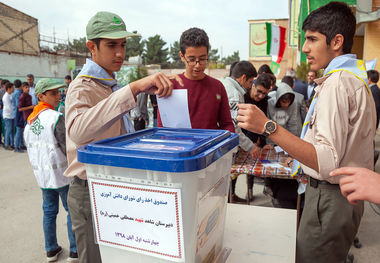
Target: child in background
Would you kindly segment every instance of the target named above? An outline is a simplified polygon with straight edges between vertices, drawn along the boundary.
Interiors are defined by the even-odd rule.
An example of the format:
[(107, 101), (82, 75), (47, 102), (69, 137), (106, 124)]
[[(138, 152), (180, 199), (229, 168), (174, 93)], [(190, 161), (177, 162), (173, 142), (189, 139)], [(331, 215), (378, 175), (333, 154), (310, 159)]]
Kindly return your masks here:
[(37, 82), (35, 89), (39, 102), (27, 119), (27, 124), (25, 128), (24, 137), (28, 147), (27, 149), (30, 162), (33, 168), (37, 182), (42, 191), (43, 203), (43, 226), (45, 241), (45, 247), (48, 262), (57, 261), (59, 254), (63, 251), (61, 246), (58, 245), (56, 234), (56, 218), (59, 211), (59, 198), (60, 196), (64, 209), (68, 212), (67, 221), (67, 228), (70, 246), (70, 253), (68, 261), (74, 261), (78, 259), (76, 244), (67, 203), (67, 197), (71, 178), (65, 177), (63, 174), (67, 167), (66, 149), (65, 123), (63, 114), (53, 110), (57, 107), (60, 100), (60, 92), (57, 90), (65, 84), (57, 84), (54, 80), (48, 79), (42, 79)]
[(22, 112), (21, 113), (18, 109), (20, 95), (23, 93), (22, 88), (22, 82), (18, 79), (14, 80), (15, 91), (12, 96), (12, 101), (15, 119), (14, 120), (14, 124), (16, 128), (16, 134), (15, 132), (14, 142), (15, 152), (23, 152), (23, 147), (25, 147), (23, 143), (23, 138), (24, 122)]
[(14, 84), (10, 82), (6, 84), (6, 92), (3, 97), (3, 117), (5, 125), (5, 131), (4, 148), (7, 150), (13, 150), (14, 148), (14, 120), (15, 116), (14, 115), (14, 111), (12, 103), (12, 94), (14, 91)]
[[(219, 81), (209, 76), (204, 73), (208, 60), (208, 54), (210, 46), (208, 36), (204, 30), (197, 28), (190, 28), (182, 33), (180, 40), (180, 54), (182, 62), (185, 64), (186, 68), (185, 72), (179, 75), (185, 85), (182, 88), (177, 81), (172, 81), (174, 85), (174, 89), (187, 89), (188, 105), (192, 129), (220, 129), (235, 132), (234, 126), (232, 122), (227, 94), (223, 84)], [(158, 127), (162, 127), (161, 117), (158, 113)]]
[[(295, 93), (291, 87), (282, 81), (279, 85), (277, 90), (272, 98), (268, 100), (268, 110), (267, 117), (274, 121), (295, 135), (299, 136), (298, 124), (300, 121), (298, 117), (297, 106), (294, 102), (295, 98)], [(291, 209), (296, 209), (297, 203), (297, 192), (298, 184), (296, 180), (281, 179), (273, 178), (268, 178), (266, 181), (266, 186), (272, 191), (268, 191), (272, 194), (272, 203), (274, 207), (286, 208)], [(268, 139), (267, 142), (273, 145), (272, 141)]]
[(29, 89), (30, 89), (29, 85), (27, 82), (23, 82), (22, 85), (23, 93), (20, 95), (18, 108), (20, 112), (22, 112), (23, 115), (24, 125), (26, 125), (26, 123), (28, 116), (32, 113), (34, 106), (32, 103), (32, 97), (29, 93)]

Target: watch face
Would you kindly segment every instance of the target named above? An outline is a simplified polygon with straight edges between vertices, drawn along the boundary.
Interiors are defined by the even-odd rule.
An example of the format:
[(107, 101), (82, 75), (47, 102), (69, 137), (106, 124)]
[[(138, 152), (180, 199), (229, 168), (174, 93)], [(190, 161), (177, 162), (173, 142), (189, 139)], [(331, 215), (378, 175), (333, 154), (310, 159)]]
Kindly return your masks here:
[(269, 133), (273, 133), (276, 129), (276, 124), (273, 122), (267, 122), (266, 125), (265, 129), (266, 127), (266, 129)]

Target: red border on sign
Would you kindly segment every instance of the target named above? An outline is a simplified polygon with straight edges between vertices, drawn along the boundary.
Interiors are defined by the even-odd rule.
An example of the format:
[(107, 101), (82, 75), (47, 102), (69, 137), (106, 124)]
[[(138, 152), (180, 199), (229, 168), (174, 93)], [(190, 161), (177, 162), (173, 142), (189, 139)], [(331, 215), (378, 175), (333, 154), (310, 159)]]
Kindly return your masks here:
[[(126, 247), (151, 253), (169, 257), (176, 258), (182, 258), (181, 247), (180, 229), (179, 222), (178, 199), (178, 193), (174, 192), (147, 189), (135, 187), (124, 186), (104, 183), (92, 182), (91, 180), (91, 188), (96, 219), (96, 226), (98, 231), (98, 235), (99, 241), (110, 244)], [(178, 246), (178, 255), (172, 255), (149, 250), (123, 244), (112, 242), (105, 240), (102, 239), (100, 235), (100, 230), (99, 226), (97, 208), (95, 198), (94, 188), (93, 185), (99, 185), (108, 186), (127, 189), (142, 191), (150, 192), (154, 192), (163, 194), (167, 194), (174, 195), (175, 199), (176, 213), (177, 228)]]

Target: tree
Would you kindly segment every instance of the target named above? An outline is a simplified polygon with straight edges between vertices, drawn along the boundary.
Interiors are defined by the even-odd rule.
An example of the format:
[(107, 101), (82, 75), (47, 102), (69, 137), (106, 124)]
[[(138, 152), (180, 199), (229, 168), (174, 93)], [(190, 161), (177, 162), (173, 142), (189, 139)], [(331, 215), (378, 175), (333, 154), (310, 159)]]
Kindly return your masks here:
[(68, 44), (64, 44), (60, 43), (58, 45), (54, 46), (54, 49), (55, 51), (64, 50), (72, 52), (81, 53), (85, 53), (87, 56), (88, 51), (89, 51), (86, 45), (86, 41), (87, 42), (85, 37), (84, 37), (77, 39), (73, 39), (73, 41), (68, 41)]
[(156, 35), (148, 38), (149, 39), (145, 41), (145, 49), (143, 53), (143, 56), (146, 64), (159, 64), (165, 66), (167, 66), (168, 60), (168, 48), (163, 48), (166, 44), (166, 42), (165, 41), (161, 39), (160, 35)]
[(210, 44), (210, 48), (208, 56), (210, 62), (214, 62), (214, 63), (218, 62), (218, 61), (220, 57), (218, 54), (218, 49), (212, 49)]
[[(142, 55), (144, 47), (144, 40), (143, 42), (141, 36), (138, 37), (130, 37), (126, 39), (126, 52), (125, 59), (127, 60), (130, 58), (128, 57), (140, 56)], [(133, 33), (137, 34), (137, 31), (133, 31)]]
[(86, 45), (86, 37), (84, 37), (77, 39), (73, 39), (73, 42), (70, 42), (69, 40), (69, 48), (72, 52), (73, 51), (80, 53), (87, 53), (88, 51), (88, 49)]
[(222, 62), (227, 65), (230, 64), (234, 63), (232, 62), (240, 61), (239, 51), (234, 51), (233, 54), (227, 57), (222, 59)]
[(170, 46), (170, 50), (169, 54), (172, 61), (172, 67), (177, 68), (183, 68), (184, 66), (184, 65), (181, 60), (180, 53), (179, 55), (180, 49), (180, 45), (178, 41), (176, 41)]

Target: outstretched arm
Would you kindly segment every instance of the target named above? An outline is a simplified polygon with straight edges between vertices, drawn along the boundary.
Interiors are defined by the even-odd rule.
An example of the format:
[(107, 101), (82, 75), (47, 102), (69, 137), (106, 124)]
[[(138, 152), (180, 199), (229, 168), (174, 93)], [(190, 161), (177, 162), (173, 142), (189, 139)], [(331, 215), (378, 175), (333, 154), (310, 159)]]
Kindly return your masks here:
[(380, 174), (373, 171), (365, 168), (353, 167), (344, 167), (335, 170), (330, 173), (331, 176), (338, 176), (343, 175), (339, 182), (342, 194), (346, 197), (349, 202), (356, 205), (358, 200), (364, 200), (372, 202), (380, 205)]
[[(287, 152), (294, 158), (305, 165), (318, 172), (319, 170), (317, 155), (316, 151), (313, 145), (305, 141), (294, 135), (279, 125), (277, 125), (277, 129), (274, 133), (269, 136), (269, 138)], [(265, 123), (269, 120), (261, 110), (257, 106), (249, 104), (238, 104), (239, 108), (237, 120), (239, 121), (238, 125), (243, 128), (252, 132), (260, 134), (264, 133), (264, 127)]]

